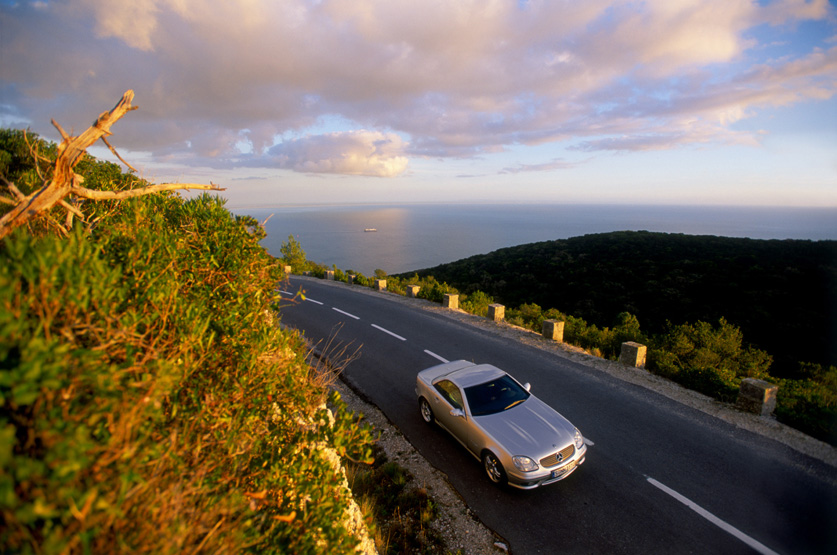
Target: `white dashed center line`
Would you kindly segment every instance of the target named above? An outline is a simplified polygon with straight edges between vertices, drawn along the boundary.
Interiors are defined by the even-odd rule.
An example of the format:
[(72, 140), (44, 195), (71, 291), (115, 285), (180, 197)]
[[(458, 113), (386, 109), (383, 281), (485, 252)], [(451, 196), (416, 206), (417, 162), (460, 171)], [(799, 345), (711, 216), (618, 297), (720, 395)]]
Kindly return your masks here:
[(361, 318), (359, 317), (344, 311), (337, 308), (332, 307), (333, 310), (344, 315), (354, 319), (358, 320)]
[(312, 299), (307, 297), (306, 296), (305, 301), (306, 301), (314, 303), (318, 305), (323, 305), (323, 303)]
[(374, 324), (371, 326), (398, 339), (402, 341), (406, 341), (406, 338), (405, 338), (390, 331), (384, 328)]
[(449, 362), (448, 360), (428, 350), (424, 350), (425, 353), (435, 358), (443, 363), (445, 363)]
[(694, 511), (707, 520), (743, 542), (756, 551), (765, 555), (778, 555), (776, 552), (717, 517), (704, 509), (692, 501), (654, 479), (650, 477), (646, 477), (648, 482), (682, 503)]

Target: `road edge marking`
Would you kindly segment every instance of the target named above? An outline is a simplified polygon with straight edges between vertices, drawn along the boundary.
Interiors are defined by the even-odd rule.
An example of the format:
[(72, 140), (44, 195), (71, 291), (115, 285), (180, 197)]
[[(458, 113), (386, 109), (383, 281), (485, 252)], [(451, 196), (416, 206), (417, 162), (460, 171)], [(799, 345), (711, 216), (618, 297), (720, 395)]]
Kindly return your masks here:
[(646, 476), (648, 482), (662, 491), (685, 505), (713, 524), (740, 540), (756, 551), (764, 555), (778, 555), (778, 553), (724, 521), (676, 491), (650, 477)]

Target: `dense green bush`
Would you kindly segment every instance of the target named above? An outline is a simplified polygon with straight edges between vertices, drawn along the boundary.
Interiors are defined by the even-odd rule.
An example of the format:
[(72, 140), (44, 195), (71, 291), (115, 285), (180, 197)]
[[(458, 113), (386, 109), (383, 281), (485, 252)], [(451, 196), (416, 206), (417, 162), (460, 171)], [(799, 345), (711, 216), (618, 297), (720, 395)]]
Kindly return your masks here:
[(483, 317), (487, 316), (489, 306), (494, 303), (493, 298), (481, 291), (477, 291), (465, 296), (459, 306), (465, 311), (472, 314)]
[(457, 289), (445, 283), (441, 283), (431, 276), (420, 279), (417, 284), (421, 287), (418, 294), (418, 298), (422, 298), (428, 300), (439, 303), (443, 302), (445, 294), (457, 294), (459, 293)]
[(368, 278), (361, 273), (357, 272), (351, 272), (354, 276), (354, 283), (361, 286), (372, 286), (374, 283), (374, 279)]
[(298, 240), (293, 237), (293, 235), (289, 235), (287, 242), (283, 242), (280, 247), (280, 251), (284, 264), (291, 266), (293, 272), (300, 273), (309, 270), (309, 263), (307, 259), (306, 254)]
[(769, 379), (769, 369), (772, 359), (766, 352), (744, 345), (741, 330), (721, 318), (716, 328), (705, 322), (672, 326), (668, 332), (657, 337), (648, 362), (649, 369), (695, 390), (728, 402), (735, 401), (741, 380), (746, 377), (762, 379)]
[[(340, 524), (349, 499), (340, 488), (336, 468), (313, 446), (322, 443), (355, 460), (370, 460), (370, 432), (355, 423), (337, 397), (329, 399), (336, 415), (332, 426), (325, 409), (327, 376), (313, 371), (304, 358), (306, 350), (300, 339), (274, 325), (275, 285), (281, 275), (277, 263), (257, 244), (260, 237), (252, 220), (232, 218), (221, 199), (206, 195), (187, 201), (176, 195), (162, 194), (123, 202), (87, 203), (82, 207), (86, 217), (67, 238), (54, 237), (43, 226), (17, 231), (0, 243), (0, 542), (6, 551), (21, 553), (106, 552), (321, 552), (326, 544), (331, 552), (351, 552), (357, 540)], [(85, 185), (104, 188), (111, 186), (112, 168), (89, 162)], [(10, 177), (18, 180), (27, 169), (11, 172), (13, 155), (2, 156)]]
[(820, 365), (806, 364), (800, 369), (800, 373), (807, 373), (811, 376), (801, 379), (778, 380), (779, 389), (776, 413), (777, 419), (814, 437), (827, 441), (833, 445), (837, 445), (837, 367), (833, 366), (825, 368)]

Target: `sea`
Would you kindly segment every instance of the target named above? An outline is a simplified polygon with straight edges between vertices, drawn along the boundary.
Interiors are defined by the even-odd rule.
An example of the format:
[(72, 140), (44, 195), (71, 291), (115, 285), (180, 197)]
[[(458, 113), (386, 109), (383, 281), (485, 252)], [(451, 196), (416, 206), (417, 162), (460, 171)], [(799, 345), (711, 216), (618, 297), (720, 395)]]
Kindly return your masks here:
[(273, 256), (281, 257), (280, 248), (292, 236), (299, 242), (308, 260), (346, 271), (350, 270), (371, 276), (379, 269), (391, 275), (410, 272), (517, 245), (615, 231), (647, 231), (762, 239), (837, 240), (837, 208), (603, 205), (561, 204), (471, 204), (411, 204), (407, 205), (340, 205), (294, 206), (275, 208), (232, 209), (233, 213), (250, 215), (265, 223), (267, 236), (261, 243)]

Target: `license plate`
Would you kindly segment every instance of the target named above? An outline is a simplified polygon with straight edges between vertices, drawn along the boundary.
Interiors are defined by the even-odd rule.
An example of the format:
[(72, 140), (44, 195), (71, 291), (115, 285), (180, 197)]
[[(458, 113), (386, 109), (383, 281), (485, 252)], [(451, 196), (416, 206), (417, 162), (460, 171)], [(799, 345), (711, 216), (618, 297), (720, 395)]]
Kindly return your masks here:
[(551, 473), (551, 478), (556, 478), (564, 475), (570, 471), (577, 465), (573, 462), (559, 469), (553, 470)]

